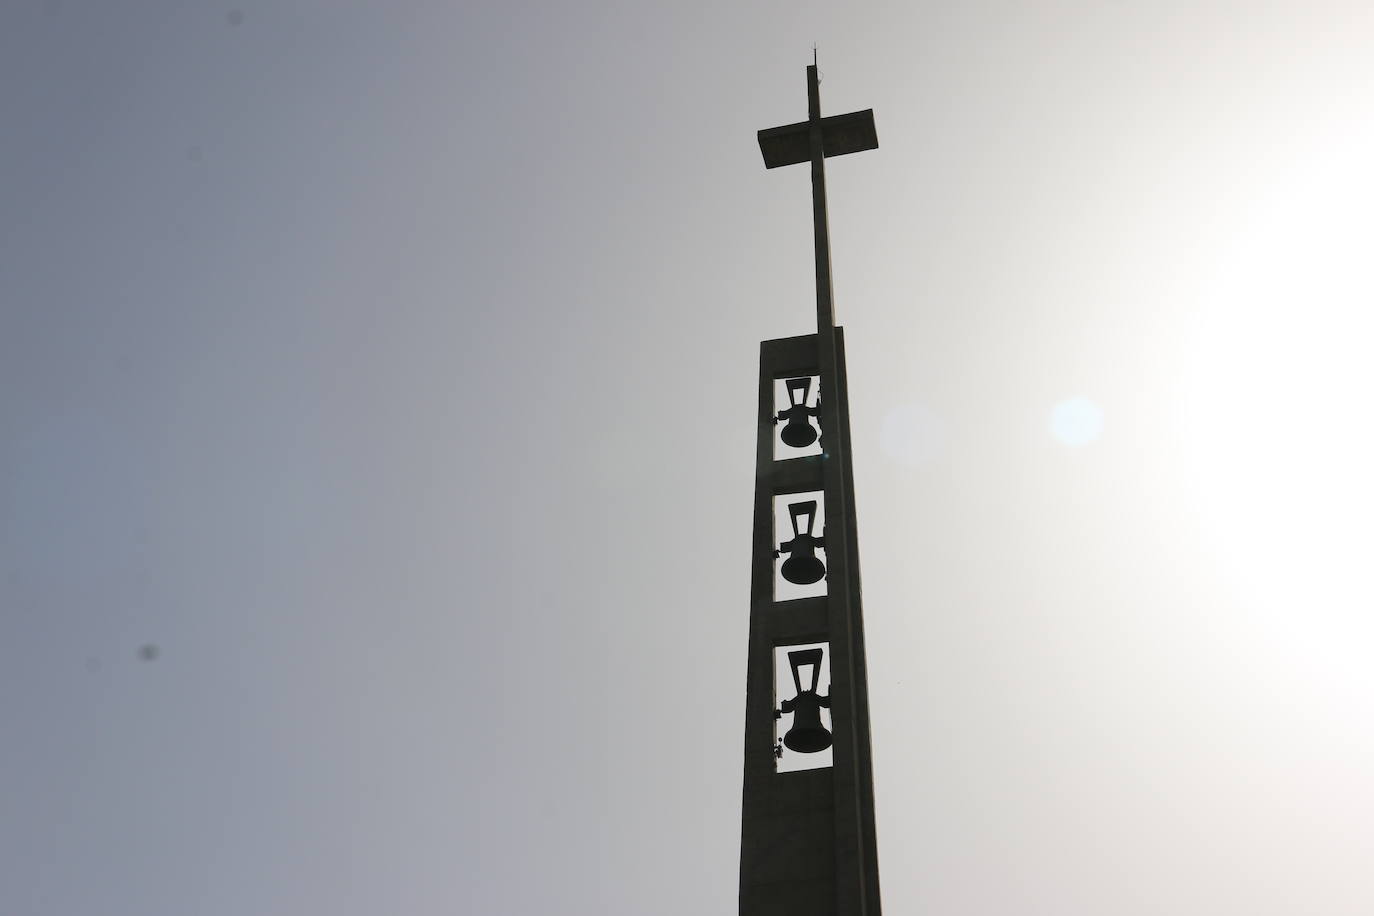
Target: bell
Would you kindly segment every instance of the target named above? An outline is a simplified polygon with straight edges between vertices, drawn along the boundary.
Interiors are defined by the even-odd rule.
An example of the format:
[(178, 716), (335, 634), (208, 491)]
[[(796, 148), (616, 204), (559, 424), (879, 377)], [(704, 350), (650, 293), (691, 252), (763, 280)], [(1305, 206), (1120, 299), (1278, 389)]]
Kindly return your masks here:
[(783, 701), (783, 711), (793, 713), (793, 724), (783, 738), (783, 742), (786, 747), (798, 753), (817, 753), (831, 746), (832, 742), (832, 735), (821, 722), (820, 711), (822, 706), (829, 707), (829, 697), (820, 697), (812, 691), (802, 691), (792, 701)]
[[(824, 538), (812, 536), (817, 504), (815, 500), (790, 504), (789, 509), (794, 538), (779, 545), (778, 552), (790, 554), (788, 559), (782, 563), (781, 571), (783, 578), (796, 585), (808, 585), (819, 581), (825, 576), (825, 565), (815, 554), (816, 547), (824, 547)], [(804, 514), (806, 519), (804, 532), (800, 527), (798, 516)]]
[(818, 434), (810, 419), (820, 414), (819, 405), (809, 408), (806, 403), (809, 396), (811, 378), (799, 378), (786, 380), (790, 407), (778, 413), (775, 421), (787, 421), (781, 433), (782, 442), (792, 448), (805, 448), (817, 440)]
[[(788, 653), (797, 694), (792, 700), (783, 700), (780, 712), (793, 714), (793, 725), (783, 737), (784, 746), (798, 753), (817, 753), (831, 746), (833, 737), (821, 722), (820, 709), (830, 707), (830, 696), (822, 697), (817, 694), (823, 651), (820, 647)], [(811, 688), (803, 690), (800, 681), (799, 666), (812, 664)]]

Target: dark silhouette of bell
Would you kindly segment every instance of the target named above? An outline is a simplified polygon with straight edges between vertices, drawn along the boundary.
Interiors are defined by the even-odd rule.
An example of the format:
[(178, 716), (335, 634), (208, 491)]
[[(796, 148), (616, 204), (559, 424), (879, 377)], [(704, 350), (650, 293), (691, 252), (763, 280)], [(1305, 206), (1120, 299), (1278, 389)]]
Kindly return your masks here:
[[(793, 699), (782, 701), (780, 713), (793, 715), (792, 726), (783, 737), (783, 744), (789, 749), (799, 753), (817, 753), (831, 746), (833, 737), (821, 720), (820, 709), (830, 707), (830, 696), (819, 697), (818, 688), (823, 650), (818, 648), (789, 652), (788, 656), (797, 693)], [(802, 690), (799, 667), (803, 665), (811, 665), (811, 687)]]
[(788, 446), (794, 448), (804, 448), (817, 441), (818, 433), (811, 421), (811, 417), (818, 417), (820, 413), (819, 402), (813, 407), (807, 406), (811, 381), (810, 377), (786, 380), (790, 406), (777, 414), (775, 421), (787, 421), (781, 433), (781, 440)]
[(781, 571), (784, 578), (791, 583), (799, 585), (810, 585), (819, 581), (825, 576), (825, 567), (820, 559), (813, 555), (809, 556), (792, 556), (783, 563)]
[(793, 724), (784, 737), (783, 742), (786, 747), (798, 753), (814, 753), (822, 751), (831, 746), (832, 740), (831, 734), (823, 725), (820, 718), (820, 710), (823, 705), (829, 707), (829, 697), (821, 698), (811, 691), (804, 691), (791, 701), (784, 701), (784, 710), (791, 703), (793, 716)]
[[(825, 565), (815, 554), (816, 548), (824, 546), (824, 538), (811, 535), (818, 504), (814, 499), (788, 505), (794, 537), (779, 545), (777, 553), (788, 553), (790, 557), (782, 563), (781, 574), (788, 582), (799, 585), (808, 585), (820, 581), (825, 575)], [(804, 531), (798, 522), (801, 515), (806, 517)]]
[(781, 432), (781, 439), (788, 446), (794, 448), (804, 448), (812, 444), (817, 438), (817, 433), (806, 417), (793, 414), (788, 419), (787, 424)]

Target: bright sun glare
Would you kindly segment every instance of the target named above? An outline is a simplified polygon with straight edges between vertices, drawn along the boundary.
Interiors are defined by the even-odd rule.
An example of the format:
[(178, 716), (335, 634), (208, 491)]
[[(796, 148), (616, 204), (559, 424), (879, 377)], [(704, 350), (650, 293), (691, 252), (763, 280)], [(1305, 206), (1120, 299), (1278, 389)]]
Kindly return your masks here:
[(1352, 144), (1348, 136), (1315, 137), (1253, 191), (1252, 206), (1229, 232), (1229, 243), (1198, 306), (1185, 378), (1188, 463), (1193, 501), (1219, 567), (1250, 610), (1279, 629), (1275, 638), (1298, 641), (1325, 664), (1342, 660), (1343, 642), (1368, 642), (1374, 542), (1374, 429), (1369, 410), (1374, 387), (1371, 335), (1374, 325), (1374, 171), (1370, 169), (1371, 138)]

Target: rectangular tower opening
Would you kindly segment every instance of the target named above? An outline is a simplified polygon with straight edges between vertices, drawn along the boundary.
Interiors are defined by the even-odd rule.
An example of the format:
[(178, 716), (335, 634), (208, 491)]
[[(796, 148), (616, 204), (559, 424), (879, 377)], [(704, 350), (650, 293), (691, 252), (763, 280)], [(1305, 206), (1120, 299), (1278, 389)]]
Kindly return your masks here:
[(833, 751), (830, 743), (833, 730), (829, 705), (830, 683), (829, 643), (822, 642), (774, 647), (774, 693), (775, 725), (774, 744), (782, 751), (776, 759), (776, 771), (782, 773), (831, 767), (833, 763)]
[(774, 415), (773, 456), (775, 460), (818, 455), (822, 453), (819, 419), (819, 375), (803, 375), (774, 379)]
[(825, 516), (823, 490), (779, 495), (774, 497), (774, 548), (777, 555), (774, 562), (774, 601), (782, 601), (827, 595), (826, 577), (827, 557), (823, 541)]

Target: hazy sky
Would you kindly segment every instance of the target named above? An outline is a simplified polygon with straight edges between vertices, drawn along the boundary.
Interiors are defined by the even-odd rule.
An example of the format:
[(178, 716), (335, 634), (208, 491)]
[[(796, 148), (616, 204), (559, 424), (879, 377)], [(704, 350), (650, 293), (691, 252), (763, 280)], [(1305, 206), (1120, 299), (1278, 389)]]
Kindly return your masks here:
[(805, 65), (818, 41), (826, 112), (874, 108), (881, 149), (830, 163), (836, 306), (848, 342), (884, 903), (889, 913), (949, 916), (1369, 915), (1374, 900), (1374, 443), (1368, 402), (1374, 387), (1374, 7), (1360, 3), (491, 3), (6, 0), (0, 10), (0, 905), (6, 916), (729, 915), (736, 907), (758, 340), (814, 330), (807, 170), (764, 171), (754, 131), (805, 117)]

